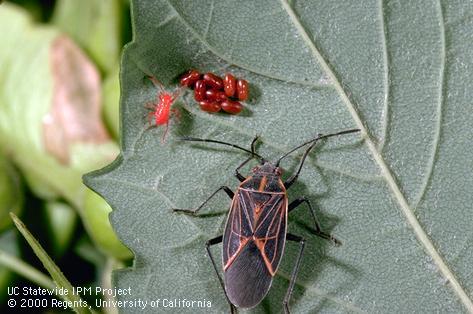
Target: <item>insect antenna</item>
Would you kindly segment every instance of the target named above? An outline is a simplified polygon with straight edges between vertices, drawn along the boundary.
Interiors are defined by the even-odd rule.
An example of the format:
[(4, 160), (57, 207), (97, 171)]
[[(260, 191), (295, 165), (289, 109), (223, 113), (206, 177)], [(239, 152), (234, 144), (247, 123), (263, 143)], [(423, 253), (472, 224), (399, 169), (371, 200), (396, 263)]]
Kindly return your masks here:
[[(275, 164), (276, 168), (280, 164), (281, 160), (300, 148), (304, 147), (305, 146), (314, 142), (317, 142), (318, 140), (326, 138), (345, 134), (358, 132), (361, 130), (359, 129), (349, 129), (351, 130), (347, 130), (335, 133), (323, 135), (320, 134), (316, 137), (292, 149), (280, 157)], [(306, 150), (310, 152), (310, 150), (312, 147), (308, 150)]]
[(316, 144), (318, 140), (330, 137), (346, 134), (358, 132), (361, 130), (359, 129), (352, 129), (346, 130), (340, 132), (323, 135), (319, 134), (317, 137), (302, 144), (298, 146), (286, 153), (278, 159), (276, 163), (277, 168), (282, 159), (286, 157), (293, 152), (298, 149), (309, 144), (312, 144), (306, 150), (300, 162), (297, 172), (285, 181), (284, 185), (287, 189), (295, 182), (299, 175), (305, 161), (305, 160), (310, 152)]
[(246, 152), (252, 155), (252, 156), (257, 157), (263, 162), (265, 159), (254, 151), (254, 145), (258, 137), (256, 137), (253, 141), (251, 146), (253, 150), (249, 150), (235, 144), (233, 144), (221, 141), (209, 139), (205, 139), (190, 137), (182, 137), (178, 140), (187, 141), (200, 142), (204, 142), (215, 143), (232, 147)]

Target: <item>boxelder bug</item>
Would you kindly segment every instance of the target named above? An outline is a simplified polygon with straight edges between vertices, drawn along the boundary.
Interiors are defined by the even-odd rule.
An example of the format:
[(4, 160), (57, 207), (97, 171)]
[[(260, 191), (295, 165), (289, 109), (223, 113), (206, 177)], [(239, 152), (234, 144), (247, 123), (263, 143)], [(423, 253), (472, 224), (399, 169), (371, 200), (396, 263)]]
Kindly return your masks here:
[(165, 125), (165, 130), (161, 142), (164, 142), (168, 131), (170, 115), (171, 113), (179, 117), (179, 113), (177, 109), (171, 109), (171, 105), (174, 103), (181, 93), (181, 89), (177, 89), (174, 93), (170, 93), (166, 91), (163, 85), (154, 77), (148, 77), (159, 91), (156, 97), (156, 101), (152, 103), (148, 103), (146, 107), (152, 111), (148, 113), (148, 121), (150, 125), (153, 125), (151, 121), (154, 117), (154, 125), (157, 126), (161, 125)]
[[(173, 209), (177, 211), (194, 214), (200, 210), (209, 200), (222, 189), (232, 200), (232, 202), (223, 234), (206, 242), (206, 249), (231, 308), (233, 314), (236, 307), (249, 308), (258, 305), (267, 294), (279, 265), (283, 254), (286, 240), (299, 242), (300, 250), (292, 272), (287, 292), (283, 301), (285, 313), (289, 313), (289, 302), (294, 286), (305, 244), (305, 240), (301, 237), (287, 232), (287, 214), (305, 202), (310, 212), (314, 225), (313, 233), (336, 244), (341, 243), (330, 235), (322, 231), (310, 201), (304, 197), (300, 197), (288, 204), (287, 190), (291, 187), (298, 177), (308, 154), (319, 140), (326, 138), (361, 131), (357, 129), (351, 129), (331, 134), (320, 135), (294, 148), (280, 157), (275, 163), (271, 163), (255, 152), (256, 137), (251, 144), (251, 150), (236, 145), (216, 140), (193, 138), (188, 137), (182, 139), (187, 141), (216, 143), (233, 147), (247, 152), (252, 155), (236, 168), (235, 175), (241, 182), (235, 193), (226, 186), (222, 186), (216, 191), (196, 209)], [(300, 148), (310, 145), (305, 151), (300, 161), (297, 171), (283, 182), (281, 178), (283, 172), (279, 166), (281, 160)], [(210, 246), (223, 242), (222, 256), (224, 279), (219, 275), (218, 268), (210, 250)], [(246, 178), (238, 171), (254, 157), (260, 158), (261, 164), (252, 169), (253, 175)]]

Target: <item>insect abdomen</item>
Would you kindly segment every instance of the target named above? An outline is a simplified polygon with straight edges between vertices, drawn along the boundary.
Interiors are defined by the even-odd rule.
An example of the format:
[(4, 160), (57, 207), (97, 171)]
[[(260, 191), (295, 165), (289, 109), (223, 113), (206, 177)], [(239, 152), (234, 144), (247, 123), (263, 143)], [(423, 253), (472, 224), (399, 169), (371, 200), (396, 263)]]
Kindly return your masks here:
[(267, 293), (271, 285), (272, 277), (266, 266), (262, 256), (254, 242), (250, 241), (242, 250), (238, 256), (224, 273), (225, 288), (228, 296), (231, 302), (238, 307), (249, 308), (253, 307), (260, 303)]

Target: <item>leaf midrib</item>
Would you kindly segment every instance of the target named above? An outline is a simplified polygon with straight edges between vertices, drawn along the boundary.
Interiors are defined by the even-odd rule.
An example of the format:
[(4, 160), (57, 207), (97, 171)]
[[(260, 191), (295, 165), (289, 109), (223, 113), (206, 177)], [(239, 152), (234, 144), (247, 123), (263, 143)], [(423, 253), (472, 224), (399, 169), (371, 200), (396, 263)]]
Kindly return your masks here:
[[(243, 64), (237, 62), (233, 60), (229, 60), (226, 56), (223, 55), (207, 42), (206, 37), (208, 31), (204, 32), (205, 36), (201, 36), (183, 17), (179, 15), (179, 12), (173, 4), (168, 0), (164, 0), (177, 14), (177, 15), (188, 30), (190, 30), (195, 37), (211, 52), (223, 60), (240, 68), (245, 70), (268, 78), (274, 80), (281, 81), (285, 83), (290, 83), (299, 85), (304, 86), (308, 86), (314, 88), (329, 88), (331, 84), (319, 84), (312, 82), (303, 81), (295, 80), (288, 80), (282, 77), (272, 75), (272, 74), (251, 68)], [(213, 8), (211, 13), (213, 14)]]
[[(379, 167), (381, 174), (394, 196), (394, 198), (398, 203), (402, 212), (406, 218), (419, 242), (420, 242), (426, 252), (432, 259), (446, 280), (450, 282), (452, 288), (468, 311), (473, 312), (473, 303), (448, 266), (434, 246), (427, 234), (420, 224), (406, 200), (383, 157), (377, 149), (355, 108), (334, 72), (328, 64), (317, 48), (314, 41), (310, 37), (301, 23), (298, 17), (286, 0), (280, 0), (283, 7), (286, 11), (297, 30), (312, 52), (314, 57), (330, 80), (344, 103), (356, 124), (361, 130), (361, 134), (369, 150)], [(441, 5), (439, 5), (440, 14), (443, 21), (443, 14)], [(445, 35), (443, 28), (442, 38), (445, 43)]]
[[(280, 0), (281, 4), (305, 42), (312, 52), (314, 57), (328, 77), (330, 82), (339, 95), (341, 99), (345, 104), (354, 121), (361, 130), (361, 134), (369, 150), (380, 169), (381, 177), (385, 180), (407, 221), (411, 226), (418, 240), (424, 248), (425, 252), (430, 256), (442, 274), (451, 285), (453, 290), (457, 295), (467, 310), (473, 313), (473, 303), (454, 275), (438, 252), (415, 216), (413, 211), (395, 180), (394, 176), (368, 132), (356, 110), (355, 106), (349, 98), (341, 83), (316, 46), (314, 41), (310, 37), (300, 22), (298, 17), (286, 0)], [(229, 60), (220, 54), (207, 44), (206, 40), (195, 31), (185, 20), (181, 18), (182, 21), (207, 48), (222, 59), (249, 71), (277, 80), (287, 82), (282, 78), (273, 76), (268, 73), (264, 73)], [(292, 83), (314, 87), (321, 87), (325, 88), (330, 86), (328, 83), (320, 86), (305, 82), (291, 81)], [(427, 178), (419, 198), (422, 198), (428, 184), (429, 178)], [(438, 1), (441, 18), (443, 22), (443, 16), (442, 7)], [(445, 31), (442, 26), (442, 38), (444, 44), (445, 42)], [(170, 7), (177, 11), (169, 0), (167, 0)], [(443, 86), (444, 82), (442, 77), (441, 87), (443, 92)], [(435, 147), (434, 152), (436, 155), (438, 149)], [(441, 130), (437, 130), (438, 136)], [(435, 160), (435, 155), (431, 157)], [(384, 143), (379, 146), (382, 147)]]

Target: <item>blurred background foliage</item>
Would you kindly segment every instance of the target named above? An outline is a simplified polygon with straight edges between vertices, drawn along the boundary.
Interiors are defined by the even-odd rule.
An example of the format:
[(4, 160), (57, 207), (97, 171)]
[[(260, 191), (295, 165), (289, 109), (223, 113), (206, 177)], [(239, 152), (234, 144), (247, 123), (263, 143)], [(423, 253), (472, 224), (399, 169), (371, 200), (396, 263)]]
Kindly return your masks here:
[[(119, 64), (122, 47), (131, 40), (130, 9), (128, 0), (17, 0), (3, 2), (0, 6), (0, 26), (4, 43), (0, 49), (0, 167), (0, 313), (7, 313), (7, 286), (47, 286), (46, 277), (50, 277), (30, 247), (16, 229), (9, 215), (11, 211), (18, 216), (74, 286), (110, 286), (110, 274), (113, 269), (130, 263), (132, 253), (122, 245), (111, 228), (108, 217), (111, 208), (97, 195), (82, 184), (81, 175), (110, 163), (118, 155)], [(55, 310), (45, 309), (50, 314)]]

